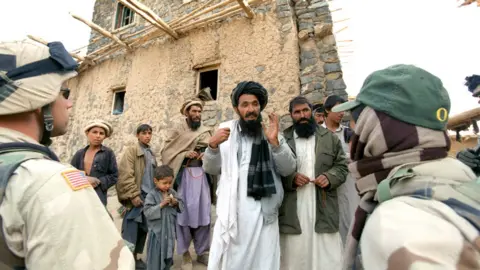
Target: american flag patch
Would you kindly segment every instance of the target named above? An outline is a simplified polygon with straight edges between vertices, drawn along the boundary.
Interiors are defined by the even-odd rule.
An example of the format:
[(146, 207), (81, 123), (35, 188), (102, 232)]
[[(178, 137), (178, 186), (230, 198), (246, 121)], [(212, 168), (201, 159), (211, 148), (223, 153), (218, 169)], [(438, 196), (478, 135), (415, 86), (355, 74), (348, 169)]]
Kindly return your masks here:
[(91, 187), (91, 186), (84, 172), (83, 171), (75, 170), (72, 170), (68, 171), (62, 172), (62, 176), (63, 176), (67, 183), (72, 189), (72, 190), (76, 191), (84, 188)]

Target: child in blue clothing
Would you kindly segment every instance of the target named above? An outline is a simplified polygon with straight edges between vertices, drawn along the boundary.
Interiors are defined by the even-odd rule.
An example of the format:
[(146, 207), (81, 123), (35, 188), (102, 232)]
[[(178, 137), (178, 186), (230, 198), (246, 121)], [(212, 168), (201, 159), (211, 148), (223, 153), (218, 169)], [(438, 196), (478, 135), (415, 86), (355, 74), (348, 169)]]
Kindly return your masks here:
[(177, 213), (181, 212), (183, 208), (183, 201), (178, 197), (176, 192), (171, 188), (174, 174), (172, 169), (166, 165), (161, 165), (155, 169), (154, 178), (155, 189), (151, 190), (146, 197), (143, 210), (147, 221), (149, 232), (147, 254), (147, 270), (161, 270), (170, 269), (173, 264), (173, 255), (176, 236), (175, 234), (176, 220)]

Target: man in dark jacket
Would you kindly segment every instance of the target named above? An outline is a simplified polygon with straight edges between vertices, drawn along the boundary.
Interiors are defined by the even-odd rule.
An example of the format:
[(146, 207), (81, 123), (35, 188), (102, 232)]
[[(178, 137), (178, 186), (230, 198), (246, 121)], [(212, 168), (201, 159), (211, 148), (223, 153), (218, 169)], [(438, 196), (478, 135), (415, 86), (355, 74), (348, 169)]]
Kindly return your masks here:
[(284, 131), (284, 136), (287, 142), (297, 156), (297, 172), (282, 179), (285, 192), (283, 203), (280, 209), (279, 218), (281, 237), (282, 259), (282, 268), (287, 270), (292, 269), (340, 269), (342, 258), (342, 244), (339, 232), (339, 209), (336, 189), (345, 182), (348, 171), (345, 155), (340, 141), (335, 134), (316, 124), (312, 114), (312, 105), (305, 97), (296, 97), (290, 103), (289, 109), (294, 125)]

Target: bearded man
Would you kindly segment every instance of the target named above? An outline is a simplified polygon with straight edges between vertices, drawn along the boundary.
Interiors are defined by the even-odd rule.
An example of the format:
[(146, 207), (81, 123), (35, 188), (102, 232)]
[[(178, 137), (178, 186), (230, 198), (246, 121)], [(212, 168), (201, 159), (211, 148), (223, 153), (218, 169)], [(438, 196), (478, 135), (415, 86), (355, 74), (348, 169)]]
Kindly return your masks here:
[(340, 269), (342, 260), (342, 243), (339, 232), (339, 208), (337, 196), (337, 188), (345, 182), (348, 171), (344, 152), (340, 140), (325, 128), (316, 124), (312, 114), (312, 106), (306, 98), (300, 96), (291, 100), (289, 110), (294, 123), (292, 127), (285, 130), (284, 135), (288, 144), (297, 155), (297, 171), (291, 174), (283, 179), (285, 195), (280, 212), (279, 220), (280, 224), (282, 255), (282, 269), (288, 270), (301, 269)]
[(281, 176), (286, 176), (294, 172), (296, 168), (294, 155), (282, 137), (278, 134), (279, 127), (278, 116), (273, 113), (269, 115), (270, 123), (268, 128), (262, 128), (261, 112), (268, 103), (268, 94), (266, 89), (258, 83), (250, 81), (246, 81), (238, 84), (232, 92), (231, 97), (233, 107), (240, 119), (222, 123), (210, 140), (203, 161), (203, 167), (206, 172), (216, 175), (220, 174), (219, 186), (217, 192), (217, 219), (214, 229), (208, 269), (212, 270), (223, 269), (251, 269), (274, 270), (280, 269), (280, 253), (278, 219), (278, 210), (283, 198), (283, 190), (281, 182)]
[(198, 262), (208, 265), (208, 253), (210, 246), (210, 221), (211, 198), (210, 189), (211, 177), (206, 174), (202, 167), (202, 162), (203, 154), (211, 137), (211, 130), (201, 124), (201, 115), (204, 104), (202, 100), (195, 99), (185, 101), (180, 111), (185, 116), (180, 123), (170, 130), (165, 142), (165, 146), (162, 151), (162, 160), (164, 165), (167, 165), (173, 169), (175, 173), (175, 182), (174, 187), (183, 201), (185, 206), (184, 210), (177, 215), (177, 250), (178, 254), (183, 255), (183, 268), (187, 269), (192, 267), (192, 260), (188, 249), (192, 240), (193, 240)]

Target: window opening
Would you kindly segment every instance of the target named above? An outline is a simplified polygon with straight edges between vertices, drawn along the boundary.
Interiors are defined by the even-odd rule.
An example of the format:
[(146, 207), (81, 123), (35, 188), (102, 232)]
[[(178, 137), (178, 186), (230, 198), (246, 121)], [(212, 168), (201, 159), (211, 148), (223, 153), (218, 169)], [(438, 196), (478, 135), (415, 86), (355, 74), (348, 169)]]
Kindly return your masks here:
[(208, 71), (200, 72), (199, 77), (200, 75), (199, 82), (199, 90), (206, 88), (210, 88), (210, 93), (213, 99), (217, 101), (218, 91), (218, 70), (210, 70)]

